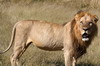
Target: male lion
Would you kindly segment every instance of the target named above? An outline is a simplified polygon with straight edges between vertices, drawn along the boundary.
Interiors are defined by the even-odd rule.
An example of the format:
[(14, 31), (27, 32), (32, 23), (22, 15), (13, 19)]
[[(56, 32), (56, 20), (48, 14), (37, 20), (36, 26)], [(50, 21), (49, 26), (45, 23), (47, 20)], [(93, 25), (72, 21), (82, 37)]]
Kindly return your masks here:
[(75, 15), (73, 20), (70, 22), (66, 23), (62, 25), (54, 23), (44, 21), (32, 20), (28, 20), (17, 22), (14, 27), (12, 32), (12, 36), (11, 41), (9, 47), (4, 51), (0, 53), (3, 53), (9, 50), (13, 43), (14, 43), (13, 55), (12, 53), (11, 58), (11, 66), (17, 66), (19, 65), (18, 62), (22, 54), (23, 54), (30, 44), (32, 44), (32, 43), (39, 48), (46, 50), (53, 51), (62, 50), (63, 48), (65, 61), (65, 66), (75, 66), (77, 58), (78, 58), (83, 55), (83, 54), (87, 52), (86, 51), (87, 47), (91, 44), (91, 42), (93, 39), (97, 34), (98, 30), (97, 23), (98, 19), (96, 15), (91, 15), (90, 13), (82, 11), (79, 12)]

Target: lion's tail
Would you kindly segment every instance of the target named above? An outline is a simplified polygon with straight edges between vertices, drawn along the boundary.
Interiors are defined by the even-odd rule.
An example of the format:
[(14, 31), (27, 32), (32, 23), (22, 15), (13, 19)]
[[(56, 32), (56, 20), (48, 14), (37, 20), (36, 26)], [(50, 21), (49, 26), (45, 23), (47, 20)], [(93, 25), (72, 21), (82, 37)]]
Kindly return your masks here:
[(9, 45), (4, 51), (0, 51), (0, 54), (2, 54), (8, 51), (12, 46), (14, 41), (16, 30), (16, 24), (15, 24), (12, 31), (11, 41), (10, 41)]

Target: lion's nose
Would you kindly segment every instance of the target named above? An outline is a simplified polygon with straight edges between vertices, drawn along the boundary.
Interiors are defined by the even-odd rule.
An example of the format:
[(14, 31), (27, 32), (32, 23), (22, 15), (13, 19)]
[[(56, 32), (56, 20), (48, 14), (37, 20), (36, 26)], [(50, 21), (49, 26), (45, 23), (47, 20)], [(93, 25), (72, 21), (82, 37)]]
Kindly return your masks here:
[(89, 29), (87, 28), (83, 28), (84, 31), (87, 31)]

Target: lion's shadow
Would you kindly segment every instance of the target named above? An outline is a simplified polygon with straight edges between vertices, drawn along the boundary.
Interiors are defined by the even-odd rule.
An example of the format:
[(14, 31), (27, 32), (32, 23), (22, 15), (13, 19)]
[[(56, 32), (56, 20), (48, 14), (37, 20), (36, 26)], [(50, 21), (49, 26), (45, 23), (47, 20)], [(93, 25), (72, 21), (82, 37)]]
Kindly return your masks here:
[(97, 65), (90, 63), (86, 63), (82, 62), (80, 63), (79, 63), (75, 66), (97, 66)]
[[(88, 63), (80, 62), (82, 63), (79, 63), (75, 66), (100, 66), (100, 64), (96, 64)], [(53, 66), (65, 66), (64, 62), (56, 61), (58, 62), (49, 62), (53, 64), (55, 65)]]

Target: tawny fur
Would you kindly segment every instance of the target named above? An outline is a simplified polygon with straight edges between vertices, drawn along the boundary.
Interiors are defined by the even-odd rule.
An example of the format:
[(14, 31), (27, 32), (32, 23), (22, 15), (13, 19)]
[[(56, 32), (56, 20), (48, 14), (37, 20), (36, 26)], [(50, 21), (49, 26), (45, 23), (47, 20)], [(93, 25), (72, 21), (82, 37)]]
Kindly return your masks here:
[[(65, 62), (65, 66), (71, 66), (71, 65), (75, 66), (77, 58), (84, 54), (85, 52), (86, 54), (86, 52), (87, 47), (91, 44), (92, 38), (93, 40), (96, 35), (97, 35), (98, 29), (96, 23), (98, 21), (97, 17), (86, 12), (80, 12), (76, 14), (74, 19), (70, 22), (66, 23), (62, 25), (60, 24), (43, 21), (35, 20), (26, 20), (17, 22), (14, 27), (12, 32), (12, 36), (11, 41), (9, 47), (4, 51), (0, 53), (2, 53), (6, 52), (12, 45), (14, 42), (14, 47), (13, 52), (11, 56), (11, 66), (18, 66), (19, 64), (18, 65), (18, 60), (19, 60), (22, 54), (23, 54), (30, 44), (34, 44), (37, 47), (41, 49), (52, 51), (62, 50), (63, 48), (64, 52)], [(90, 40), (86, 42), (82, 41), (82, 36), (81, 32), (80, 27), (79, 28), (81, 18), (85, 16), (88, 17), (90, 17), (93, 23), (93, 26), (91, 28), (93, 31), (92, 36), (91, 34)], [(88, 27), (87, 25), (86, 27)]]

